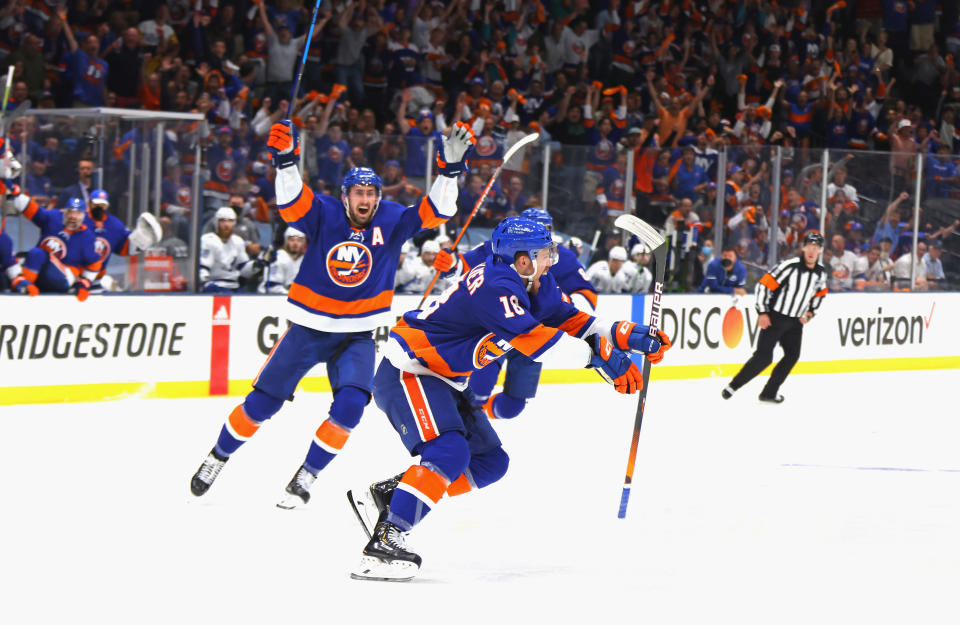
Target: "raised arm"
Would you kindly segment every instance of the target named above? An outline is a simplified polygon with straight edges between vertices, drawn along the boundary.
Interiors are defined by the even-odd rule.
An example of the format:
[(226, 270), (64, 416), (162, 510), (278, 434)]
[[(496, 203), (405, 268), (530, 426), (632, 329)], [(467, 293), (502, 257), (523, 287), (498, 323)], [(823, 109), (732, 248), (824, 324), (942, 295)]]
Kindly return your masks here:
[(63, 26), (63, 30), (68, 43), (69, 50), (72, 54), (77, 51), (78, 45), (68, 21), (67, 18), (68, 11), (66, 5), (61, 5), (57, 7), (57, 15)]
[(276, 38), (276, 33), (271, 23), (265, 7), (265, 1), (262, 0), (257, 3), (259, 13), (264, 26), (265, 31), (268, 38)]
[(410, 126), (406, 117), (406, 113), (407, 105), (411, 99), (411, 95), (408, 89), (405, 89), (401, 94), (401, 101), (396, 113), (396, 124), (402, 135), (406, 135), (410, 131)]
[(653, 79), (655, 75), (655, 71), (651, 70), (646, 73), (646, 83), (656, 110), (658, 114), (663, 110), (662, 104), (661, 104), (655, 87), (653, 83)]

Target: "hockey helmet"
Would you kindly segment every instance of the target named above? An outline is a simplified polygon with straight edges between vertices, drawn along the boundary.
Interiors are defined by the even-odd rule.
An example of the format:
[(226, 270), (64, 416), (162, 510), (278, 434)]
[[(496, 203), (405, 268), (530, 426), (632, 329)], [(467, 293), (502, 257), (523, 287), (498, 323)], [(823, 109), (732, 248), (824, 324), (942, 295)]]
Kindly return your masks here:
[(521, 217), (543, 224), (548, 230), (552, 230), (553, 226), (553, 220), (549, 213), (544, 209), (537, 207), (526, 208), (521, 214)]
[(69, 211), (75, 210), (80, 211), (86, 211), (86, 206), (82, 198), (77, 197), (69, 198), (64, 207), (64, 210)]
[(215, 214), (215, 218), (217, 222), (224, 220), (236, 221), (237, 217), (237, 214), (234, 209), (229, 206), (224, 206), (219, 208), (218, 208)]
[(823, 235), (817, 231), (808, 231), (803, 240), (803, 245), (805, 246), (811, 244), (817, 245), (822, 248), (824, 247), (825, 240)]
[(549, 249), (551, 263), (556, 263), (558, 255), (556, 245), (553, 241), (550, 233), (543, 224), (521, 217), (509, 217), (500, 222), (494, 229), (491, 239), (494, 256), (512, 266), (516, 253), (526, 253), (530, 259), (535, 265), (537, 252), (542, 249)]
[(650, 248), (646, 245), (642, 243), (636, 243), (631, 249), (631, 257), (634, 257), (640, 254), (650, 254)]
[(353, 167), (345, 175), (341, 184), (342, 202), (349, 221), (350, 217), (349, 206), (347, 198), (350, 188), (356, 185), (369, 185), (374, 186), (377, 190), (377, 204), (372, 208), (371, 217), (375, 215), (378, 208), (380, 199), (382, 199), (382, 180), (373, 169), (366, 167)]
[(295, 228), (291, 227), (287, 227), (284, 233), (284, 239), (292, 237), (297, 237), (301, 238), (306, 239), (305, 234), (301, 231)]
[(621, 246), (614, 246), (609, 250), (608, 256), (609, 260), (627, 261), (627, 254), (625, 248)]

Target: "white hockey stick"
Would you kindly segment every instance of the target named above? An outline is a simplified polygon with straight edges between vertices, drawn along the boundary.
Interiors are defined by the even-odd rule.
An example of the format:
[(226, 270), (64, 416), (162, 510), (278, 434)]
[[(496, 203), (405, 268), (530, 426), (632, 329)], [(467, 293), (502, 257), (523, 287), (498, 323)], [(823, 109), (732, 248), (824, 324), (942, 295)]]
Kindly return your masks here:
[[(537, 141), (540, 137), (539, 133), (533, 133), (524, 136), (511, 146), (504, 155), (501, 163), (493, 173), (490, 179), (483, 190), (452, 245), (455, 254), (458, 244), (473, 218), (478, 211), (489, 191), (501, 172), (505, 164), (511, 160), (518, 152), (527, 146)], [(416, 309), (421, 309), (425, 301), (432, 290), (441, 272), (435, 272), (434, 276), (419, 303)]]
[[(665, 271), (666, 251), (666, 240), (656, 229), (634, 215), (626, 214), (620, 216), (615, 220), (614, 225), (635, 235), (652, 250), (655, 260), (655, 282), (650, 314), (649, 336), (657, 338), (661, 316), (661, 301)], [(638, 445), (650, 375), (650, 362), (645, 357), (642, 372), (643, 386), (640, 392), (620, 505), (617, 518), (625, 518), (631, 488)]]

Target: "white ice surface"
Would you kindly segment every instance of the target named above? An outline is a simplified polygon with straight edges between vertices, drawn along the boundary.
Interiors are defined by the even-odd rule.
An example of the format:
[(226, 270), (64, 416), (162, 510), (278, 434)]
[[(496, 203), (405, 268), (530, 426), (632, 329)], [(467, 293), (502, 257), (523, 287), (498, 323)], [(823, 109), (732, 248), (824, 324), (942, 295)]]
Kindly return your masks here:
[(495, 424), (513, 462), (505, 480), (483, 491), (444, 501), (410, 536), (410, 545), (424, 557), (424, 568), (412, 583), (362, 582), (348, 579), (365, 541), (344, 497), (345, 490), (403, 471), (411, 461), (381, 412), (371, 405), (342, 455), (317, 480), (309, 506), (289, 512), (274, 507), (328, 408), (328, 394), (301, 394), (232, 458), (209, 493), (199, 500), (189, 493), (188, 482), (238, 399), (128, 400), (107, 403), (10, 407), (0, 410), (0, 623), (337, 623), (700, 623), (957, 624), (960, 620), (960, 424), (954, 400), (960, 371), (790, 376), (783, 406), (758, 405), (759, 379), (723, 402), (718, 380), (656, 382), (650, 389), (627, 519), (616, 518), (637, 399), (617, 395), (606, 385), (544, 386), (520, 419)]

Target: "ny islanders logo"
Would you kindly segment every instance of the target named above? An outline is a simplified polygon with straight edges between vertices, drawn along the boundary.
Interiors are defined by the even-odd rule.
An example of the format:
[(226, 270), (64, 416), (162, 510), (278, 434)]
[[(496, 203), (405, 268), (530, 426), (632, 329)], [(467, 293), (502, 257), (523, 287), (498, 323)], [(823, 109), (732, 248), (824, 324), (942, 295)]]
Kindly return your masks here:
[(475, 368), (480, 369), (493, 362), (512, 348), (508, 342), (497, 338), (495, 334), (491, 333), (483, 337), (477, 344), (473, 353), (473, 364)]
[(474, 149), (477, 155), (481, 157), (491, 157), (497, 150), (497, 145), (493, 138), (489, 136), (480, 136), (478, 139)]
[(227, 182), (231, 181), (233, 179), (236, 168), (236, 164), (232, 160), (224, 159), (217, 164), (215, 168), (217, 176), (220, 180)]
[(101, 260), (103, 260), (110, 256), (112, 249), (110, 244), (105, 238), (101, 237), (97, 237), (95, 244), (95, 250)]
[(354, 241), (347, 241), (334, 246), (327, 255), (326, 263), (328, 274), (335, 284), (345, 287), (357, 287), (364, 283), (369, 276), (372, 264), (372, 253), (364, 244)]
[(40, 242), (39, 246), (53, 256), (62, 260), (66, 254), (66, 245), (59, 237), (48, 236)]

